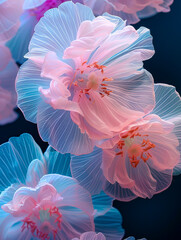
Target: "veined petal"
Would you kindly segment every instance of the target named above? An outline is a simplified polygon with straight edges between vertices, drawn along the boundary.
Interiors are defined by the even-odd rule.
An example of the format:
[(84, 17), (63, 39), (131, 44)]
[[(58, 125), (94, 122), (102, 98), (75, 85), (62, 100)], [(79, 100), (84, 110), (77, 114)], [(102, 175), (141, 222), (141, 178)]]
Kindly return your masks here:
[(86, 189), (92, 194), (99, 194), (102, 189), (103, 181), (105, 181), (105, 179), (103, 175), (101, 167), (102, 159), (102, 150), (99, 148), (95, 148), (93, 152), (89, 154), (77, 156), (73, 155), (71, 155), (71, 169), (72, 175), (79, 183), (82, 186)]
[(95, 227), (96, 232), (102, 232), (106, 238), (106, 239), (115, 240), (119, 240), (123, 238), (124, 234), (124, 230), (121, 225), (122, 225), (122, 217), (118, 210), (114, 208), (111, 208), (105, 215), (97, 217), (95, 220)]
[(20, 183), (24, 184), (25, 182), (28, 167), (31, 161), (35, 159), (43, 160), (43, 155), (41, 150), (31, 136), (32, 135), (26, 134), (22, 134), (20, 137), (16, 138), (17, 137), (11, 138), (10, 138), (9, 142), (5, 143), (0, 146), (0, 158), (1, 166), (0, 171), (2, 176), (0, 182), (0, 191), (4, 190), (5, 188), (9, 186), (13, 183)]
[(76, 154), (76, 155), (88, 153), (92, 151), (93, 150), (94, 142), (90, 139), (89, 138), (86, 133), (82, 134), (79, 128), (72, 120), (68, 111), (60, 110), (55, 110), (49, 105), (43, 102), (39, 109), (38, 114), (38, 120), (37, 122), (40, 135), (44, 141), (48, 141), (50, 145), (54, 147), (54, 148), (62, 153), (69, 153)]
[[(76, 39), (78, 29), (82, 21), (87, 20), (93, 20), (94, 18), (93, 14), (90, 8), (84, 6), (80, 4), (76, 4), (76, 5), (71, 2), (66, 3), (61, 4), (58, 9), (52, 9), (46, 12), (44, 16), (35, 27), (35, 32), (30, 43), (29, 50), (30, 52), (25, 56), (29, 58), (34, 57), (32, 58), (45, 56), (47, 52), (51, 51), (55, 52), (61, 58), (64, 50), (69, 47), (71, 42)], [(33, 50), (38, 48), (38, 52)]]
[(47, 173), (50, 174), (55, 173), (71, 177), (70, 166), (70, 154), (62, 154), (58, 152), (51, 147), (49, 146), (46, 151), (44, 155), (46, 160), (46, 165)]

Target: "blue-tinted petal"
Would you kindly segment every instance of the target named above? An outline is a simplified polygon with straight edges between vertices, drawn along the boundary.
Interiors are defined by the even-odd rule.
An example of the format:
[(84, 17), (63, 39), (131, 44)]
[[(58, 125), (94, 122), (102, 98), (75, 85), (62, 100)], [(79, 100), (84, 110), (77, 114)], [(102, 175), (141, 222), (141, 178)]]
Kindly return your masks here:
[(18, 107), (22, 110), (25, 115), (26, 119), (32, 122), (36, 123), (36, 118), (39, 104), (43, 101), (43, 100), (38, 89), (39, 89), (39, 87), (45, 88), (43, 89), (49, 88), (50, 80), (45, 78), (40, 78), (41, 71), (35, 63), (33, 63), (30, 59), (23, 64), (23, 67), (21, 67), (19, 72), (17, 78), (16, 88), (18, 96)]
[(152, 57), (154, 53), (154, 49), (152, 39), (152, 37), (150, 33), (150, 30), (144, 27), (140, 27), (137, 31), (137, 32), (139, 35), (138, 39), (132, 44), (129, 47), (114, 55), (110, 58), (106, 60), (106, 61), (102, 63), (103, 65), (108, 64), (126, 54), (130, 52), (139, 50), (142, 55), (142, 60), (146, 60)]
[(44, 141), (47, 141), (53, 148), (62, 153), (70, 153), (78, 155), (79, 154), (83, 154), (91, 152), (93, 149), (94, 144), (93, 143), (86, 134), (82, 134), (79, 128), (72, 120), (70, 116), (70, 112), (62, 110), (55, 110), (49, 105), (44, 102), (43, 101), (38, 110), (38, 121), (37, 119), (38, 128), (40, 135)]
[(79, 183), (82, 186), (86, 189), (92, 194), (99, 194), (102, 189), (103, 182), (105, 181), (105, 177), (104, 176), (101, 168), (102, 160), (102, 149), (95, 147), (93, 152), (89, 154), (77, 156), (73, 155), (71, 157), (71, 169), (72, 175)]
[(23, 15), (21, 18), (21, 25), (18, 30), (16, 34), (11, 40), (6, 43), (6, 45), (11, 51), (13, 57), (15, 61), (21, 64), (25, 62), (26, 58), (25, 60), (24, 56), (28, 51), (28, 47), (34, 31), (35, 25), (37, 24), (37, 20), (35, 16), (31, 16), (27, 14), (23, 14)]
[(58, 152), (51, 147), (49, 146), (46, 151), (44, 155), (46, 160), (46, 166), (47, 172), (48, 174), (55, 173), (71, 177), (70, 166), (70, 154), (62, 154)]
[(113, 198), (111, 198), (111, 197), (107, 195), (102, 191), (101, 193), (96, 195), (92, 196), (92, 200), (95, 212), (95, 217), (105, 214), (112, 206)]
[(95, 218), (94, 223), (95, 221), (95, 228), (97, 233), (100, 232), (101, 232), (105, 235), (106, 239), (111, 240), (119, 240), (123, 238), (124, 234), (124, 230), (121, 225), (122, 223), (122, 217), (118, 210), (114, 208), (111, 208), (105, 215)]
[[(31, 51), (27, 55), (28, 57), (45, 56), (46, 53), (50, 51), (56, 52), (59, 57), (62, 57), (64, 50), (69, 47), (71, 42), (76, 39), (77, 31), (79, 27), (81, 22), (85, 20), (93, 20), (94, 16), (90, 8), (78, 3), (74, 4), (70, 1), (64, 3), (60, 5), (58, 9), (57, 8), (51, 9), (45, 13), (44, 17), (38, 23), (35, 28), (35, 32), (30, 43), (29, 50)], [(36, 51), (33, 50), (36, 49)]]
[(44, 162), (37, 159), (35, 160), (33, 160), (30, 164), (27, 171), (26, 181), (26, 185), (30, 186), (31, 187), (36, 187), (36, 186), (41, 178), (42, 177), (47, 173), (46, 164), (45, 162), (44, 164)]
[(43, 155), (41, 150), (34, 140), (31, 135), (27, 134), (23, 134), (19, 137), (16, 137), (10, 138), (9, 142), (5, 143), (0, 146), (0, 192), (2, 191), (9, 186), (14, 183), (25, 183), (28, 167), (31, 161), (35, 159), (39, 159), (41, 160), (43, 159)]
[[(172, 122), (175, 126), (173, 131), (177, 137), (179, 141), (178, 151), (181, 153), (181, 98), (179, 94), (176, 90), (174, 86), (169, 85), (165, 84), (156, 84), (154, 85), (155, 93), (156, 103), (155, 107), (152, 112), (152, 113), (157, 115), (163, 119), (164, 120)], [(173, 175), (177, 175), (181, 173), (181, 160), (175, 168), (174, 169)]]

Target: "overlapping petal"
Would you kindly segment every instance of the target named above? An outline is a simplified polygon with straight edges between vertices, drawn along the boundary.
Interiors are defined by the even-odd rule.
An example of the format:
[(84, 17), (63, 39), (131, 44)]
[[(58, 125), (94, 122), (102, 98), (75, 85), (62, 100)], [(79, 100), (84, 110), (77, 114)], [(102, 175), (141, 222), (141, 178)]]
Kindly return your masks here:
[[(23, 65), (17, 79), (18, 105), (24, 113), (26, 118), (31, 121), (37, 122), (40, 135), (44, 141), (48, 141), (51, 146), (63, 153), (69, 152), (77, 155), (90, 152), (93, 148), (95, 140), (100, 140), (106, 138), (113, 137), (113, 132), (117, 132), (125, 125), (151, 111), (154, 105), (153, 79), (151, 75), (143, 69), (143, 65), (142, 61), (151, 57), (154, 52), (152, 44), (152, 39), (148, 30), (143, 28), (137, 31), (131, 26), (126, 27), (124, 22), (120, 19), (107, 15), (95, 19), (90, 9), (80, 4), (75, 4), (68, 2), (60, 5), (58, 9), (53, 9), (49, 10), (36, 26), (34, 34), (29, 47), (29, 53), (25, 56), (30, 59), (27, 63)], [(111, 42), (114, 47), (108, 50)], [(34, 111), (30, 110), (30, 104)]]
[(173, 0), (132, 0), (128, 1), (122, 0), (84, 0), (84, 4), (92, 8), (95, 14), (98, 15), (103, 14), (101, 13), (107, 12), (111, 14), (119, 16), (125, 20), (127, 20), (129, 24), (132, 23), (137, 23), (142, 18), (150, 17), (151, 16), (157, 13), (162, 12), (169, 12), (170, 10), (170, 6), (173, 2)]
[[(173, 171), (176, 175), (180, 173), (180, 138), (181, 102), (179, 94), (176, 92), (174, 87), (168, 85), (156, 84), (155, 87), (156, 105), (152, 113), (137, 121), (131, 124), (126, 127), (114, 137), (100, 143), (99, 148), (95, 148), (93, 152), (87, 155), (71, 157), (71, 164), (72, 174), (79, 182), (83, 186), (89, 190), (93, 194), (102, 189), (109, 195), (117, 199), (125, 201), (129, 201), (137, 197), (150, 198), (155, 194), (164, 190), (170, 186), (172, 179)], [(96, 191), (94, 188), (96, 185)]]

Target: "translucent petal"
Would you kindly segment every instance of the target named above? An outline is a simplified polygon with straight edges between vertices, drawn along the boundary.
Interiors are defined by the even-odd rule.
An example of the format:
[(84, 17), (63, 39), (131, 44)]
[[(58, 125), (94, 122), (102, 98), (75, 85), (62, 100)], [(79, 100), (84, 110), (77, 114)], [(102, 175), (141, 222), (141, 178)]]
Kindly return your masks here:
[(85, 20), (93, 20), (94, 16), (90, 8), (87, 7), (80, 4), (76, 4), (76, 5), (71, 2), (66, 2), (61, 4), (58, 9), (54, 8), (46, 12), (44, 16), (35, 27), (35, 32), (30, 43), (29, 50), (31, 51), (26, 56), (34, 59), (38, 56), (45, 56), (46, 52), (52, 51), (56, 53), (60, 57), (62, 57), (64, 50), (69, 47), (71, 42), (76, 39), (77, 32), (81, 22)]
[(46, 151), (44, 155), (46, 160), (46, 165), (47, 173), (52, 174), (52, 173), (56, 173), (62, 175), (71, 177), (70, 166), (70, 154), (62, 154), (56, 151), (51, 147), (49, 146)]
[(155, 107), (152, 112), (152, 113), (157, 115), (163, 119), (165, 120), (172, 121), (172, 119), (179, 117), (181, 117), (181, 99), (179, 94), (176, 90), (174, 86), (169, 85), (165, 84), (155, 84), (154, 87), (155, 93), (155, 97), (156, 103)]
[(92, 200), (95, 212), (94, 210), (94, 216), (97, 217), (103, 215), (112, 207), (113, 199), (113, 198), (107, 195), (102, 191), (101, 193), (96, 195), (92, 196)]
[(20, 186), (19, 184), (12, 184), (12, 185), (8, 187), (3, 191), (1, 192), (0, 197), (0, 217), (1, 215), (0, 220), (0, 226), (3, 221), (5, 217), (6, 218), (8, 215), (9, 214), (5, 212), (1, 207), (3, 205), (11, 201), (15, 192)]
[(31, 187), (36, 187), (36, 186), (41, 178), (43, 176), (47, 173), (47, 169), (44, 167), (46, 166), (45, 163), (37, 159), (38, 160), (33, 160), (30, 164), (27, 171), (26, 180), (26, 185), (30, 186)]
[(71, 240), (106, 240), (105, 236), (101, 233), (96, 234), (95, 232), (85, 232), (87, 233), (83, 233), (80, 237), (80, 239), (78, 238), (74, 238)]
[(76, 155), (88, 153), (92, 151), (93, 149), (94, 144), (85, 133), (83, 134), (81, 133), (79, 128), (72, 120), (69, 112), (61, 110), (55, 110), (49, 105), (45, 103), (41, 103), (43, 104), (39, 107), (38, 114), (38, 118), (37, 122), (38, 124), (38, 128), (40, 135), (44, 141), (48, 141), (51, 146), (55, 149), (62, 153), (69, 153), (76, 154)]
[(117, 199), (123, 201), (130, 201), (138, 197), (129, 189), (127, 188), (121, 188), (119, 184), (117, 182), (114, 184), (112, 184), (107, 181), (107, 183), (106, 181), (103, 187), (104, 192), (115, 199)]
[(30, 60), (29, 60), (23, 64), (23, 67), (21, 67), (17, 77), (16, 88), (18, 96), (18, 107), (22, 110), (25, 115), (26, 119), (35, 123), (36, 123), (37, 114), (37, 110), (39, 105), (41, 101), (43, 101), (42, 97), (40, 96), (39, 87), (41, 87), (45, 89), (49, 87), (50, 81), (49, 79), (40, 77), (41, 71), (39, 67), (34, 63)]
[(1, 235), (2, 239), (11, 240), (15, 239), (22, 240), (26, 239), (27, 240), (31, 240), (32, 238), (32, 233), (29, 231), (23, 231), (22, 233), (21, 229), (22, 223), (21, 218), (14, 217), (10, 215), (8, 215), (4, 220), (0, 226), (1, 230)]
[(13, 57), (15, 61), (21, 64), (25, 62), (26, 59), (24, 57), (27, 52), (28, 52), (28, 47), (32, 36), (34, 32), (34, 28), (37, 23), (37, 20), (35, 16), (31, 16), (26, 13), (24, 13), (21, 20), (21, 24), (15, 36), (10, 40), (6, 43), (6, 45), (11, 51)]
[(0, 191), (2, 191), (13, 183), (25, 183), (26, 176), (28, 168), (29, 165), (32, 160), (37, 159), (43, 160), (43, 155), (40, 148), (29, 134), (23, 134), (19, 137), (16, 137), (10, 138), (9, 142), (5, 143), (0, 146), (0, 177), (1, 175), (0, 182)]
[(165, 0), (161, 1), (153, 0), (132, 0), (128, 1), (116, 0), (108, 0), (110, 1), (104, 0), (84, 0), (84, 4), (85, 4), (93, 9), (93, 11), (96, 15), (100, 15), (105, 12), (107, 12), (113, 15), (116, 15), (121, 17), (122, 19), (127, 20), (128, 24), (130, 24), (137, 23), (140, 19), (141, 18), (149, 17), (157, 13), (158, 12), (166, 12), (170, 11), (169, 5), (170, 6), (173, 2), (173, 0)]
[[(178, 151), (181, 152), (181, 99), (179, 94), (176, 90), (174, 86), (163, 84), (155, 84), (155, 89), (156, 105), (152, 113), (157, 115), (163, 119), (168, 121), (174, 124), (175, 126), (173, 132), (177, 137), (179, 141)], [(174, 174), (176, 175), (180, 174), (181, 170), (181, 160), (174, 169)]]
[(71, 239), (74, 237), (78, 237), (83, 233), (86, 231), (94, 231), (95, 229), (94, 224), (93, 215), (91, 216), (86, 214), (82, 211), (80, 209), (68, 207), (61, 210), (63, 216), (62, 223), (62, 229), (59, 234), (60, 239)]
[(102, 186), (105, 179), (103, 175), (101, 167), (102, 161), (102, 150), (99, 148), (94, 148), (94, 151), (89, 154), (77, 156), (73, 155), (71, 157), (71, 169), (72, 175), (79, 183), (82, 186), (86, 189), (92, 194), (98, 194), (102, 190)]
[(84, 189), (80, 186), (79, 186), (75, 180), (69, 177), (56, 174), (49, 174), (42, 177), (39, 183), (39, 185), (47, 183), (50, 184), (55, 187), (55, 188), (60, 195), (63, 199), (60, 202), (58, 207), (62, 208), (65, 207), (71, 207), (78, 208), (85, 212), (85, 213), (89, 215), (93, 214), (93, 209), (91, 197), (89, 193)]
[(105, 235), (106, 239), (113, 240), (119, 240), (123, 238), (124, 234), (124, 230), (121, 225), (122, 225), (122, 217), (118, 210), (114, 208), (111, 208), (105, 215), (95, 218), (95, 224), (96, 232), (101, 232)]

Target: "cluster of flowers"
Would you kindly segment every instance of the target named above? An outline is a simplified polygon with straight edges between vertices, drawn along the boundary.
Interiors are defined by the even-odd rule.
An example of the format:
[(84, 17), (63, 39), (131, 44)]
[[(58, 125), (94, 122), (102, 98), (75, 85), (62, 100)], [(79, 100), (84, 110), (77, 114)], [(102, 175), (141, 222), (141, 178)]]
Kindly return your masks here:
[[(0, 227), (2, 240), (23, 239), (60, 240), (119, 240), (124, 238), (124, 231), (121, 226), (122, 219), (120, 213), (112, 207), (112, 200), (130, 201), (138, 197), (149, 198), (169, 187), (171, 183), (173, 175), (181, 173), (181, 162), (180, 158), (181, 148), (181, 99), (174, 87), (164, 84), (155, 84), (151, 74), (143, 68), (143, 61), (151, 58), (154, 53), (152, 38), (148, 29), (143, 27), (137, 29), (127, 24), (137, 22), (140, 18), (152, 15), (161, 11), (168, 11), (173, 0), (140, 0), (134, 1), (96, 0), (65, 1), (59, 0), (0, 0), (0, 97), (1, 101), (0, 112), (0, 125), (16, 120), (17, 116), (13, 110), (16, 105), (16, 97), (19, 106), (27, 120), (37, 124), (38, 130), (42, 139), (50, 144), (44, 155), (30, 135), (24, 134), (17, 138), (11, 138), (8, 143), (0, 145)], [(19, 71), (15, 61), (22, 65)], [(13, 83), (16, 77), (16, 92)]]

